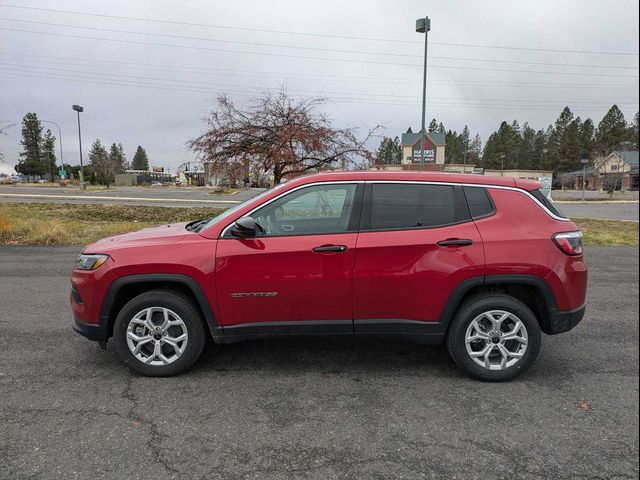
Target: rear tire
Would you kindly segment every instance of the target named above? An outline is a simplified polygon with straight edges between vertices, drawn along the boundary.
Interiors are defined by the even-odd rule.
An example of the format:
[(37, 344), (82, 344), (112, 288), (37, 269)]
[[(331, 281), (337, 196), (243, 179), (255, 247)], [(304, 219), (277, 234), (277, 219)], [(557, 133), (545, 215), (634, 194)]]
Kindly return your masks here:
[(116, 350), (123, 363), (136, 372), (146, 376), (172, 376), (186, 371), (196, 362), (203, 351), (206, 341), (202, 317), (189, 298), (179, 293), (169, 290), (153, 290), (141, 294), (129, 301), (119, 312), (114, 325), (114, 341)]
[(505, 381), (510, 380), (523, 373), (533, 364), (538, 355), (541, 345), (541, 331), (538, 321), (532, 311), (523, 303), (508, 295), (496, 293), (486, 293), (471, 297), (462, 305), (452, 321), (447, 337), (447, 347), (451, 356), (457, 365), (470, 377), (484, 381)]

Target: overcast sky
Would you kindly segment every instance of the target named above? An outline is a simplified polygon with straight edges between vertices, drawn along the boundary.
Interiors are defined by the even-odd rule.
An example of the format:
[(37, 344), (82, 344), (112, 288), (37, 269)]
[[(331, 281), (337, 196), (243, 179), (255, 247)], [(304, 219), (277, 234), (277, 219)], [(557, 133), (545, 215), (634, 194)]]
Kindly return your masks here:
[[(427, 122), (434, 116), (450, 129), (461, 130), (466, 123), (485, 140), (502, 120), (528, 122), (535, 128), (545, 128), (566, 104), (578, 115), (599, 121), (611, 104), (617, 102), (629, 121), (638, 110), (638, 0), (557, 0), (515, 1), (470, 0), (434, 1), (348, 0), (317, 1), (182, 0), (38, 1), (0, 0), (0, 121), (19, 123), (26, 112), (36, 112), (41, 119), (55, 121), (61, 126), (65, 163), (78, 163), (78, 136), (72, 104), (83, 104), (82, 135), (85, 157), (91, 142), (98, 137), (103, 143), (122, 142), (130, 160), (138, 143), (147, 149), (152, 165), (168, 166), (172, 171), (194, 157), (183, 145), (203, 130), (202, 118), (212, 107), (217, 92), (227, 91), (241, 103), (257, 92), (285, 84), (292, 95), (323, 95), (330, 99), (326, 107), (338, 126), (357, 126), (365, 130), (380, 123), (388, 136), (398, 135), (410, 127), (420, 130), (423, 35), (415, 32), (415, 19), (426, 14), (430, 17)], [(14, 127), (0, 141), (7, 163), (16, 164), (19, 149), (20, 127)]]

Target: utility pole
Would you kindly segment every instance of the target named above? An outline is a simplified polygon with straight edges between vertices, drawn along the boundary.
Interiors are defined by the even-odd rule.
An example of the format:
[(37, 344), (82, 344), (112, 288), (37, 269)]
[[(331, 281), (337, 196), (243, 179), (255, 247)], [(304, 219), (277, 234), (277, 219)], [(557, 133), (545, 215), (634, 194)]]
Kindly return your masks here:
[(80, 117), (79, 113), (83, 112), (83, 107), (79, 105), (72, 105), (72, 109), (77, 112), (78, 129), (79, 141), (80, 165), (80, 169), (81, 177), (80, 186), (82, 190), (86, 189), (86, 184), (84, 178), (83, 164), (82, 147), (81, 138)]
[(430, 30), (430, 20), (428, 16), (417, 20), (416, 23), (416, 32), (425, 34), (424, 62), (423, 71), (423, 95), (422, 110), (421, 135), (420, 170), (424, 170), (425, 163), (424, 158), (426, 138), (426, 128), (425, 124), (426, 106), (426, 92), (427, 70), (427, 57), (428, 37), (428, 33)]

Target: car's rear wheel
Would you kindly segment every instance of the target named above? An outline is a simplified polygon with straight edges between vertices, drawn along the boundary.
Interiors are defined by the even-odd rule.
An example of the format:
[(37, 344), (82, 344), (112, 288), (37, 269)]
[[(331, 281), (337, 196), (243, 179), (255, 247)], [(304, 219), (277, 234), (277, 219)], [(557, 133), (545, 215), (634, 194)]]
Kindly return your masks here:
[(169, 290), (153, 290), (139, 295), (128, 302), (119, 312), (114, 325), (114, 341), (117, 353), (123, 362), (133, 370), (146, 376), (167, 376), (179, 374), (190, 368), (200, 356), (206, 343), (205, 332), (200, 314), (187, 297)]
[(523, 303), (509, 295), (491, 293), (474, 296), (463, 304), (451, 324), (447, 338), (447, 346), (452, 357), (458, 366), (471, 377), (487, 381), (502, 381), (509, 380), (526, 371), (534, 362), (539, 352), (541, 344), (541, 332), (538, 321), (532, 311)]

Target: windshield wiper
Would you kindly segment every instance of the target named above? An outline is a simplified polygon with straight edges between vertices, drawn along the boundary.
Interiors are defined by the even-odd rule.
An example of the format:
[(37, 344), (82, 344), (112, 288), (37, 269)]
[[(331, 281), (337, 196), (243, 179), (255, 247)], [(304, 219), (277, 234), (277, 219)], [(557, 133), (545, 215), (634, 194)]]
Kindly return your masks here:
[(210, 220), (208, 219), (201, 219), (203, 220), (198, 220), (189, 224), (187, 224), (185, 228), (189, 231), (195, 231), (197, 232), (199, 228), (200, 227), (205, 224)]

